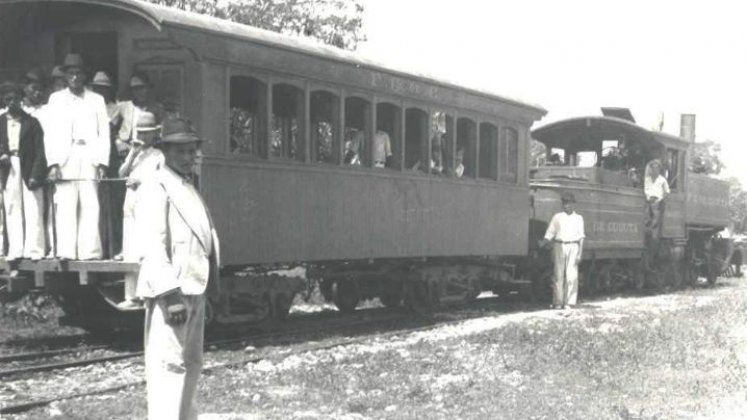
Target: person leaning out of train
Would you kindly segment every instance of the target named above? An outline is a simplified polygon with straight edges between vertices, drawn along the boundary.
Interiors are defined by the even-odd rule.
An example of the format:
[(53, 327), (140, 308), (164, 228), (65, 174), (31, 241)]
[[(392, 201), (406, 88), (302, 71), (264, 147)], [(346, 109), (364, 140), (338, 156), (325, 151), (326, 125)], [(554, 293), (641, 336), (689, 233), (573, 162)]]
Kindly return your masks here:
[(585, 237), (584, 222), (583, 217), (574, 211), (575, 197), (571, 192), (566, 192), (561, 195), (562, 211), (557, 213), (552, 217), (544, 237), (538, 244), (542, 247), (552, 246), (552, 254), (554, 270), (552, 309), (568, 309), (576, 304), (578, 291), (578, 266), (581, 262)]
[[(7, 237), (7, 260), (11, 261), (23, 258), (37, 260), (44, 257), (45, 245), (45, 236), (43, 218), (43, 185), (46, 178), (47, 164), (44, 146), (44, 132), (38, 120), (25, 112), (22, 106), (23, 92), (22, 87), (6, 81), (0, 87), (0, 94), (8, 111), (0, 117), (0, 181), (2, 185), (2, 198), (5, 215), (4, 225), (5, 235), (0, 232), (0, 238)], [(6, 248), (4, 243), (0, 250)]]
[[(139, 250), (142, 245), (138, 239), (135, 218), (135, 210), (138, 194), (138, 188), (143, 181), (153, 177), (158, 167), (163, 165), (164, 159), (162, 152), (153, 146), (158, 137), (160, 127), (157, 123), (154, 114), (147, 112), (143, 112), (138, 115), (136, 127), (137, 138), (133, 140), (133, 144), (119, 170), (119, 178), (127, 178), (126, 184), (127, 188), (124, 202), (122, 236), (122, 253), (116, 256), (115, 259), (131, 262), (139, 262), (140, 255)], [(128, 273), (125, 277), (124, 299), (118, 306), (122, 309), (139, 308), (140, 304), (136, 300), (136, 287), (137, 279), (136, 274)]]
[(670, 189), (667, 180), (661, 173), (662, 166), (658, 160), (653, 160), (648, 164), (644, 180), (644, 194), (646, 198), (648, 207), (648, 216), (647, 227), (657, 236), (659, 230), (661, 219), (664, 209), (664, 203), (666, 198), (670, 193)]
[(157, 145), (163, 152), (165, 164), (139, 186), (135, 214), (142, 256), (137, 284), (137, 296), (145, 300), (145, 366), (147, 389), (148, 419), (197, 419), (196, 394), (203, 358), (205, 308), (207, 287), (217, 287), (219, 256), (218, 239), (207, 207), (191, 180), (201, 140), (187, 119), (167, 119), (163, 121), (162, 136)]

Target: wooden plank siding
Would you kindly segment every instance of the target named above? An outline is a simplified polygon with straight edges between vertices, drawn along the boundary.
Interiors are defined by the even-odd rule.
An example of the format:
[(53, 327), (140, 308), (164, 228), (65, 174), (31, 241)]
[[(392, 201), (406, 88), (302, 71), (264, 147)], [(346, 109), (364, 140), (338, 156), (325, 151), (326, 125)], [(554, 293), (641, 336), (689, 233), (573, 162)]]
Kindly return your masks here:
[[(205, 158), (202, 170), (203, 192), (210, 207), (222, 241), (222, 260), (225, 265), (349, 259), (475, 255), (524, 255), (527, 249), (528, 207), (527, 192), (525, 188), (494, 183), (444, 179), (415, 174), (405, 174), (384, 170), (349, 170), (277, 163), (241, 162), (230, 159)], [(206, 186), (226, 186), (221, 188), (211, 188)]]

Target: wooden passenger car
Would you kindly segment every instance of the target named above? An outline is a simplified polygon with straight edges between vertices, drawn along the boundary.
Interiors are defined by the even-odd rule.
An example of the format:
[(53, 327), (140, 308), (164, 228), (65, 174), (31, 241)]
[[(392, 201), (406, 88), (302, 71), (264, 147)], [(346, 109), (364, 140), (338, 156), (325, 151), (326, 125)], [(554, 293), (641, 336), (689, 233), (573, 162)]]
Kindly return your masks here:
[[(81, 53), (92, 71), (106, 70), (126, 97), (129, 76), (136, 71), (147, 73), (168, 110), (192, 119), (205, 140), (199, 171), (200, 187), (213, 214), (221, 240), (222, 283), (230, 295), (215, 297), (221, 308), (216, 315), (230, 321), (254, 317), (257, 305), (285, 306), (298, 285), (279, 274), (265, 275), (268, 267), (305, 263), (320, 277), (337, 279), (333, 283), (366, 278), (352, 274), (372, 273), (379, 280), (394, 267), (401, 273), (426, 258), (521, 256), (527, 252), (528, 201), (527, 156), (530, 125), (546, 112), (541, 108), (488, 93), (384, 67), (341, 50), (221, 20), (132, 0), (0, 0), (0, 75), (17, 76), (36, 65), (48, 70), (70, 52)], [(383, 168), (375, 167), (372, 140), (378, 129), (389, 134), (393, 154)], [(365, 138), (358, 152), (359, 165), (346, 164), (355, 130)], [(363, 292), (363, 280), (347, 288), (348, 305), (377, 291)], [(463, 178), (454, 175), (462, 154), (465, 169)], [(443, 131), (443, 144), (430, 141)], [(340, 288), (328, 283), (334, 295)]]
[[(645, 129), (629, 121), (613, 117), (582, 117), (555, 122), (536, 129), (532, 132), (533, 138), (546, 146), (548, 161), (553, 154), (564, 155), (564, 164), (556, 166), (543, 166), (531, 169), (533, 201), (534, 238), (540, 235), (552, 215), (560, 209), (559, 192), (572, 191), (577, 199), (577, 211), (585, 217), (586, 236), (584, 258), (592, 268), (588, 277), (603, 281), (607, 273), (599, 274), (600, 268), (609, 271), (610, 263), (629, 271), (627, 278), (642, 277), (642, 269), (663, 271), (673, 281), (679, 283), (686, 274), (694, 275), (705, 270), (697, 267), (698, 256), (706, 251), (705, 242), (714, 234), (728, 225), (728, 183), (688, 171), (689, 154), (692, 144), (681, 138)], [(661, 238), (653, 248), (645, 227), (646, 201), (643, 192), (644, 165), (657, 158), (663, 163), (671, 192), (666, 200)], [(659, 267), (649, 264), (644, 257), (659, 262)]]

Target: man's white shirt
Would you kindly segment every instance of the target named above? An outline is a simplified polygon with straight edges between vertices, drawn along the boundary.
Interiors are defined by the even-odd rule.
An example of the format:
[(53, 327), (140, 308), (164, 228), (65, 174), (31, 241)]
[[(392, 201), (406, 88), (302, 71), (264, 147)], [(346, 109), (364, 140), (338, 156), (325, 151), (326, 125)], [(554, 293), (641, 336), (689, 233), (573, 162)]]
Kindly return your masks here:
[(585, 238), (584, 221), (582, 216), (574, 212), (568, 214), (565, 212), (559, 212), (554, 215), (550, 222), (544, 238), (549, 241), (576, 242), (584, 238)]

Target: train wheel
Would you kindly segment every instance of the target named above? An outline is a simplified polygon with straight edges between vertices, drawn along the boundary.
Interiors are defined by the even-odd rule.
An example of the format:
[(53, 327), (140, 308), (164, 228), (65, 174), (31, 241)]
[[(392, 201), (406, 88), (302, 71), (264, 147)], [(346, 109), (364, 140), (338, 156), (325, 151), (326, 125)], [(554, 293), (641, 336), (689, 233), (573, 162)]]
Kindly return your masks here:
[(389, 308), (396, 308), (401, 306), (404, 296), (404, 286), (401, 281), (393, 280), (386, 280), (381, 282), (380, 289), (379, 298), (383, 305)]
[(281, 293), (276, 294), (274, 305), (274, 314), (275, 318), (283, 320), (288, 318), (290, 309), (293, 303), (294, 295), (291, 293)]
[(360, 300), (356, 284), (352, 281), (344, 281), (342, 282), (335, 282), (333, 289), (333, 302), (342, 313), (352, 313), (355, 309)]
[(408, 282), (405, 289), (405, 303), (408, 308), (417, 314), (426, 315), (431, 313), (438, 301), (437, 297), (433, 296), (435, 292), (428, 282), (420, 280)]

